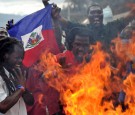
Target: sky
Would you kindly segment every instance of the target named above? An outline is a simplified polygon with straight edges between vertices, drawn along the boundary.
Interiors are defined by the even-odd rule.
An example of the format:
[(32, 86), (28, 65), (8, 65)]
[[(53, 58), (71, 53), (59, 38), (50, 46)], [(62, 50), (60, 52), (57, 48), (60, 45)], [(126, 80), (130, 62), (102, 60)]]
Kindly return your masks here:
[[(0, 13), (7, 14), (11, 14), (22, 15), (26, 15), (34, 12), (43, 8), (44, 7), (42, 3), (42, 0), (0, 0)], [(50, 0), (49, 3), (55, 3), (60, 7), (62, 8), (62, 3), (63, 5), (64, 0)]]

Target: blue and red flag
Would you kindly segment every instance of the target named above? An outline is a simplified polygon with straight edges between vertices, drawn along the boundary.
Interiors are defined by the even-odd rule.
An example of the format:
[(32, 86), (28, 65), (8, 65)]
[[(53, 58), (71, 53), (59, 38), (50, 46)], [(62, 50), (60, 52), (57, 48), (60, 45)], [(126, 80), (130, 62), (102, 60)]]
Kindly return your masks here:
[(8, 31), (10, 36), (13, 37), (14, 37), (22, 41), (24, 46), (25, 54), (24, 58), (23, 63), (26, 67), (29, 67), (36, 62), (39, 58), (41, 54), (44, 50), (48, 50), (54, 54), (56, 54), (60, 52), (58, 46), (55, 36), (54, 31), (52, 25), (52, 20), (51, 15), (52, 5), (50, 4), (45, 7), (45, 8), (27, 16), (22, 19), (18, 22)]

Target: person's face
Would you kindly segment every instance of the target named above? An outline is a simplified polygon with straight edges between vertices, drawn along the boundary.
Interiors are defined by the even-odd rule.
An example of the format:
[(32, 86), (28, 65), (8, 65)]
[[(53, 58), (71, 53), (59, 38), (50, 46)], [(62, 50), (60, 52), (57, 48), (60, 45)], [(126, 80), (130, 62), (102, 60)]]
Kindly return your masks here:
[(3, 28), (0, 28), (0, 39), (1, 39), (8, 36), (8, 35), (7, 31)]
[(78, 57), (82, 57), (86, 55), (84, 54), (87, 54), (89, 50), (89, 37), (84, 37), (77, 35), (76, 34), (75, 39), (73, 45), (73, 49), (72, 50), (76, 58)]
[(23, 58), (24, 58), (24, 53), (22, 49), (17, 45), (14, 46), (14, 51), (13, 52), (9, 54), (10, 53), (6, 54), (5, 53), (6, 59), (5, 58), (6, 65), (7, 63), (9, 67), (12, 68), (19, 66), (21, 66)]
[(98, 26), (102, 24), (103, 24), (103, 12), (100, 6), (94, 6), (90, 7), (88, 14), (88, 18), (90, 23), (96, 25), (94, 26)]

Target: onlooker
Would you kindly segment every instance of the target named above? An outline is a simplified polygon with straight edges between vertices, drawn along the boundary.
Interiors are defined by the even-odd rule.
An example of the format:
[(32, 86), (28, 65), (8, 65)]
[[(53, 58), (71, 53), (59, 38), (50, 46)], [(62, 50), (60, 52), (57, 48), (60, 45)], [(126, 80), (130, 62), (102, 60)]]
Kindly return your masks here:
[(33, 97), (25, 87), (26, 75), (26, 71), (24, 71), (21, 69), (22, 65), (22, 60), (24, 56), (24, 51), (22, 43), (15, 39), (16, 38), (6, 37), (5, 39), (1, 39), (0, 42), (0, 115), (4, 115), (2, 114), (9, 115), (27, 115), (26, 106), (25, 108), (25, 103), (29, 105), (31, 105), (34, 103), (34, 99)]
[(0, 27), (0, 39), (2, 39), (9, 36), (7, 31), (4, 27)]

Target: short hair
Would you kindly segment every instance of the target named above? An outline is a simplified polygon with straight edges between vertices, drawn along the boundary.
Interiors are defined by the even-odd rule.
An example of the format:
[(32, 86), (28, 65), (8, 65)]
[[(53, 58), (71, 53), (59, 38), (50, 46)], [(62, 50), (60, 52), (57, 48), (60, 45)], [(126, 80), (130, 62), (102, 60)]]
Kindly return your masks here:
[(92, 33), (90, 30), (85, 27), (75, 27), (71, 29), (66, 36), (66, 46), (68, 50), (72, 50), (73, 46), (72, 45), (75, 39), (76, 34), (77, 35), (85, 37), (89, 36), (87, 37), (89, 37), (89, 41), (92, 41), (93, 40)]
[(23, 52), (24, 54), (24, 50), (22, 42), (17, 40), (16, 38), (10, 37), (6, 37), (0, 40), (0, 63), (3, 63), (5, 61), (4, 56), (6, 53), (10, 53), (9, 54), (13, 52), (14, 52), (14, 46), (17, 45), (23, 50)]
[[(9, 35), (7, 30), (5, 29), (7, 28), (1, 27), (0, 26), (0, 31), (4, 31), (7, 35), (3, 36), (6, 37), (10, 36)], [(1, 37), (1, 33), (0, 35)]]
[(93, 2), (95, 3), (93, 3), (89, 6), (87, 10), (87, 14), (89, 14), (90, 8), (94, 6), (97, 6), (101, 8), (101, 10), (103, 10), (101, 6), (97, 3)]

